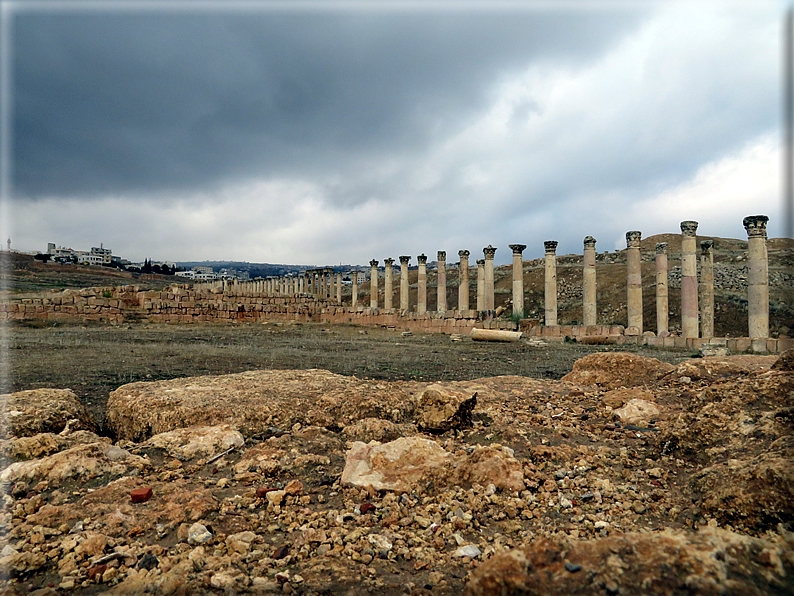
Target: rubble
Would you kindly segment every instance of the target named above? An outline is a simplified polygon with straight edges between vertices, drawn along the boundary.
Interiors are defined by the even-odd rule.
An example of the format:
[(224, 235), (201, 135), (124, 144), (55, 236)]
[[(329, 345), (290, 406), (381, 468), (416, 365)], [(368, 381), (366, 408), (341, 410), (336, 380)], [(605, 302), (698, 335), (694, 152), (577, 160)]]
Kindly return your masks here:
[[(794, 374), (762, 355), (695, 358), (676, 367), (608, 351), (580, 361), (563, 382), (508, 376), (442, 383), (364, 381), (320, 371), (269, 371), (131, 384), (114, 392), (112, 426), (118, 434), (113, 440), (88, 429), (64, 430), (68, 420), (28, 436), (8, 436), (0, 445), (7, 461), (0, 474), (4, 491), (0, 522), (0, 563), (7, 572), (0, 582), (1, 594), (99, 593), (112, 594), (272, 593), (421, 594), (761, 594), (794, 592), (793, 516)], [(450, 411), (434, 418), (426, 412), (447, 405)], [(640, 418), (629, 417), (628, 411), (639, 404)]]

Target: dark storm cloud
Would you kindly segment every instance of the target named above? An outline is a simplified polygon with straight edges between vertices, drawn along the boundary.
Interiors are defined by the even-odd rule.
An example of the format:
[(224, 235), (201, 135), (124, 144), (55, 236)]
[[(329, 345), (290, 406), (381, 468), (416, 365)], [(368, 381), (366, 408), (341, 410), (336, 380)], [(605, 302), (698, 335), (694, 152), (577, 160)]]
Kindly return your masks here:
[[(639, 12), (548, 12), (472, 13), (314, 13), (256, 12), (231, 14), (19, 13), (14, 17), (14, 185), (18, 197), (65, 196), (96, 196), (119, 193), (188, 192), (248, 177), (346, 177), (359, 161), (420, 151), (464, 123), (489, 104), (496, 83), (535, 62), (563, 65), (591, 61), (639, 23)], [(340, 202), (359, 202), (379, 190), (364, 183), (359, 187), (328, 191)]]

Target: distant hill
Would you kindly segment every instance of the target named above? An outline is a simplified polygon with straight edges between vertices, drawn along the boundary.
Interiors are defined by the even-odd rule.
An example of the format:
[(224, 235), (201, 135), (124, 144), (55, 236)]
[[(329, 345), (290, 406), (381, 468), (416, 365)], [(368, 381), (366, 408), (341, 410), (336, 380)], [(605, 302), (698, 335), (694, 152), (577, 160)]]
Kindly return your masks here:
[[(318, 265), (296, 265), (242, 262), (234, 261), (185, 261), (181, 262), (176, 262), (177, 266), (186, 269), (191, 269), (197, 266), (212, 267), (215, 272), (221, 269), (234, 269), (240, 271), (248, 271), (251, 278), (259, 277), (278, 276), (293, 273), (299, 273), (309, 269), (313, 269), (318, 267)], [(341, 272), (347, 271), (354, 267), (350, 265), (338, 265), (333, 268)], [(360, 266), (355, 266), (356, 269), (360, 269)]]

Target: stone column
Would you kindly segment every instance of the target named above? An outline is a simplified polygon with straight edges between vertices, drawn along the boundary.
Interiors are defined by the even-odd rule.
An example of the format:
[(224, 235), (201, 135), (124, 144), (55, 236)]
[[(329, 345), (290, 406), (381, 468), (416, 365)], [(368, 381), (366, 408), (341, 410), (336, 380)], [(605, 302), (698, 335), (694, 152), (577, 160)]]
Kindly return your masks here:
[(701, 313), (701, 337), (706, 338), (710, 338), (714, 337), (714, 281), (713, 258), (713, 240), (704, 240), (700, 242), (701, 250), (701, 260), (700, 293), (699, 297)]
[(485, 259), (478, 259), (476, 262), (478, 268), (477, 279), (477, 302), (476, 300), (477, 311), (481, 311), (485, 310)]
[(427, 313), (427, 290), (426, 269), (427, 255), (421, 254), (417, 256), (418, 262), (418, 288), (417, 313), (422, 314)]
[(766, 229), (769, 217), (763, 215), (744, 217), (743, 223), (748, 235), (748, 268), (747, 273), (748, 293), (749, 337), (754, 338), (767, 338), (769, 334), (769, 298), (767, 240)]
[(444, 312), (447, 310), (446, 273), (446, 251), (438, 251), (437, 256), (438, 265), (437, 272), (437, 303), (436, 312)]
[(544, 320), (546, 326), (557, 326), (557, 289), (556, 266), (556, 253), (557, 241), (544, 241), (545, 257), (544, 261), (545, 267), (545, 284), (544, 307), (545, 313)]
[(371, 268), (370, 281), (370, 308), (377, 309), (378, 305), (378, 260), (373, 260), (370, 261)]
[(630, 231), (626, 233), (627, 249), (627, 319), (628, 317), (627, 326), (636, 328), (641, 335), (643, 328), (642, 295), (641, 262), (640, 242), (641, 238), (641, 231)]
[(517, 316), (523, 316), (524, 306), (523, 259), (522, 254), (527, 245), (520, 244), (510, 244), (509, 246), (512, 250), (513, 254), (512, 275), (512, 294), (513, 314)]
[(352, 280), (352, 289), (351, 308), (356, 308), (357, 304), (358, 292), (358, 272), (356, 271), (351, 272)]
[(668, 266), (666, 249), (668, 243), (656, 243), (656, 306), (657, 336), (664, 337), (669, 335), (668, 324)]
[(459, 250), (458, 254), (460, 259), (459, 266), (458, 310), (460, 311), (469, 310), (469, 277), (468, 264), (469, 250)]
[(596, 270), (596, 239), (591, 236), (586, 236), (583, 243), (583, 325), (588, 326), (597, 325), (597, 293)]
[(484, 304), (485, 310), (493, 311), (495, 307), (494, 304), (494, 256), (497, 249), (490, 245), (483, 250), (485, 261), (485, 274), (484, 278), (485, 282), (484, 297)]
[(394, 259), (388, 258), (384, 260), (385, 267), (384, 276), (384, 310), (391, 310), (393, 307), (393, 298), (392, 294), (393, 290), (393, 267)]
[(401, 268), (400, 291), (400, 307), (401, 311), (407, 312), (409, 307), (409, 290), (408, 267), (410, 256), (403, 255), (399, 257)]
[(698, 222), (692, 221), (685, 221), (680, 224), (682, 233), (681, 250), (682, 269), (681, 290), (682, 334), (683, 338), (699, 338), (698, 327), (698, 291), (696, 234)]
[(341, 305), (342, 303), (342, 276), (341, 272), (336, 272), (336, 299), (338, 304)]

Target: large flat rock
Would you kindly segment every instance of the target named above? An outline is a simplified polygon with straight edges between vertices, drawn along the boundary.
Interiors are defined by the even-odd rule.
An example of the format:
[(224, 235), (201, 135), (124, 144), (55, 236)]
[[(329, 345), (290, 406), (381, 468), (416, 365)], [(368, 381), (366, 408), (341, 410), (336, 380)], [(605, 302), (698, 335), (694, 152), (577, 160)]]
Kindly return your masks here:
[(411, 421), (415, 403), (408, 394), (392, 384), (341, 376), (328, 371), (312, 369), (295, 371), (279, 370), (252, 371), (228, 375), (195, 377), (153, 382), (139, 382), (125, 385), (112, 392), (108, 401), (106, 423), (118, 438), (136, 441), (144, 440), (156, 434), (190, 426), (211, 426), (225, 423), (237, 428), (247, 437), (268, 434), (273, 428), (288, 429), (295, 424), (320, 426), (337, 430), (364, 418), (377, 418), (397, 423)]
[(71, 430), (83, 430), (96, 431), (96, 425), (94, 419), (73, 391), (66, 389), (41, 388), (0, 395), (0, 402), (3, 406), (7, 428), (6, 435), (13, 437), (32, 436), (41, 433), (60, 433), (71, 419), (77, 420), (70, 425)]

